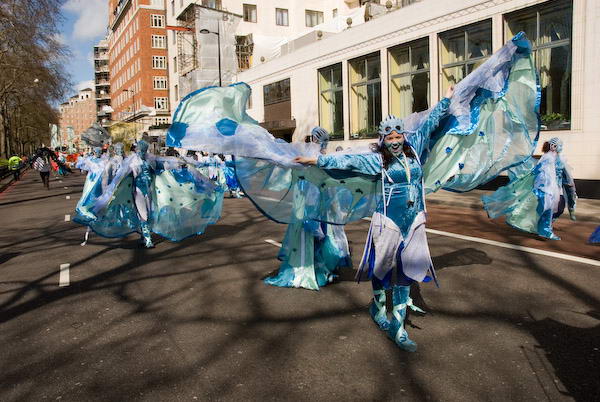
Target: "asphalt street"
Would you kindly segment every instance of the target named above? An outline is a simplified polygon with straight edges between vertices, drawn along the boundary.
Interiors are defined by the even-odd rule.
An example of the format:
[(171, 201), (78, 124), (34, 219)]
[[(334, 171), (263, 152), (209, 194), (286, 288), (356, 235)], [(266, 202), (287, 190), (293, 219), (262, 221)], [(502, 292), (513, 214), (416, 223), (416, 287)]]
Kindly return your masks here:
[[(44, 189), (36, 172), (28, 171), (22, 181), (0, 193), (0, 401), (135, 401), (253, 400), (336, 401), (394, 400), (475, 401), (600, 401), (600, 266), (430, 233), (429, 240), (441, 287), (426, 283), (412, 288), (412, 297), (428, 314), (410, 316), (407, 329), (420, 348), (414, 355), (400, 350), (372, 323), (367, 310), (371, 297), (370, 283), (355, 283), (352, 269), (344, 270), (339, 281), (318, 291), (269, 287), (260, 280), (278, 269), (277, 248), (265, 240), (281, 241), (285, 227), (265, 219), (246, 199), (225, 199), (223, 218), (202, 235), (176, 244), (156, 237), (156, 249), (140, 249), (137, 235), (122, 239), (105, 239), (92, 234), (87, 246), (80, 246), (86, 228), (69, 221), (83, 186), (83, 174), (52, 180), (50, 191)], [(563, 242), (548, 242), (517, 232), (469, 207), (429, 206), (429, 228), (600, 260), (600, 248), (584, 244), (595, 223), (560, 220), (557, 226)], [(369, 222), (361, 221), (346, 227), (357, 265)]]

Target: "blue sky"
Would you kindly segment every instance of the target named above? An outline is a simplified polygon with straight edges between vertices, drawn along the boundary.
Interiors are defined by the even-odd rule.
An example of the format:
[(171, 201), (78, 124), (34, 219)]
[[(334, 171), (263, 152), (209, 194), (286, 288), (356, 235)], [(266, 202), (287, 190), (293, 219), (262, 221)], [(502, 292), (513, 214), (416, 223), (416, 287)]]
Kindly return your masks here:
[(107, 30), (108, 16), (108, 0), (66, 0), (62, 8), (65, 19), (59, 39), (69, 47), (72, 53), (65, 69), (71, 74), (74, 89), (73, 96), (76, 90), (88, 87), (93, 88), (93, 46), (105, 36)]

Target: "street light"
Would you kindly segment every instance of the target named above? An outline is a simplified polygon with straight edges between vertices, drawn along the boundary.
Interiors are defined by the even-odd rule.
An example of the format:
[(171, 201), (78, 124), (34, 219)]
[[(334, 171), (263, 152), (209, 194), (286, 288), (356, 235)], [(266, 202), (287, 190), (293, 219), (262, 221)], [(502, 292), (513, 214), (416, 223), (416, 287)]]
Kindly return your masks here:
[(201, 29), (198, 33), (205, 34), (212, 34), (210, 33), (217, 35), (218, 55), (218, 65), (219, 83), (219, 87), (223, 86), (222, 85), (221, 72), (221, 60), (220, 39), (220, 25), (218, 21), (217, 22), (217, 32), (211, 31), (207, 29)]

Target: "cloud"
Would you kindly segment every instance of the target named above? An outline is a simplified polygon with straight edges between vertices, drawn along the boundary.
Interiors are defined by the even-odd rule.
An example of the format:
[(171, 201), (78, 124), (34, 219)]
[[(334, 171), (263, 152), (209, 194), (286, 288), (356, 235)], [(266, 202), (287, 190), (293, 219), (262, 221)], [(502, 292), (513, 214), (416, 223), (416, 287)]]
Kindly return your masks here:
[(86, 88), (94, 89), (94, 80), (85, 80), (87, 81), (82, 81), (77, 84), (76, 87), (77, 91), (79, 91)]
[(75, 14), (76, 18), (73, 28), (72, 37), (76, 40), (84, 40), (93, 39), (103, 35), (106, 33), (108, 21), (108, 0), (68, 0), (63, 6), (64, 10)]

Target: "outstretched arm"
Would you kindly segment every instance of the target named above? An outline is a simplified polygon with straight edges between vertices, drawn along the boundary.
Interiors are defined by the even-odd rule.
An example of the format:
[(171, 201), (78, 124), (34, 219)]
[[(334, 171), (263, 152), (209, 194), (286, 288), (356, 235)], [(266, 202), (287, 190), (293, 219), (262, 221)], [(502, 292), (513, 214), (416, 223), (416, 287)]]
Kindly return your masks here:
[(417, 132), (411, 136), (410, 141), (420, 157), (423, 151), (427, 146), (429, 142), (431, 134), (438, 126), (441, 119), (445, 116), (450, 104), (450, 99), (453, 95), (454, 91), (454, 85), (448, 88), (445, 96), (431, 111), (427, 118), (417, 130)]

